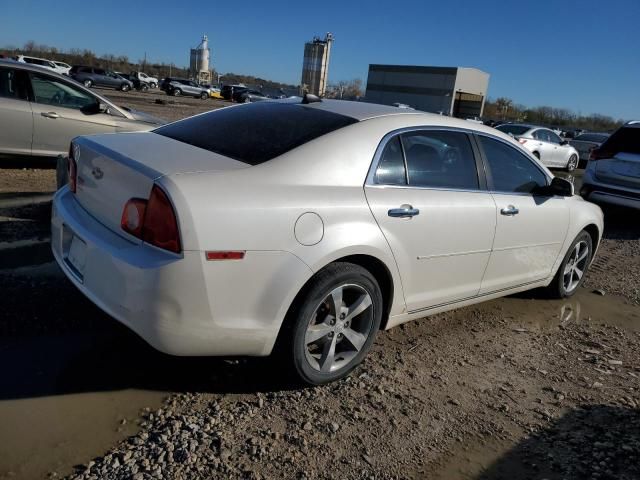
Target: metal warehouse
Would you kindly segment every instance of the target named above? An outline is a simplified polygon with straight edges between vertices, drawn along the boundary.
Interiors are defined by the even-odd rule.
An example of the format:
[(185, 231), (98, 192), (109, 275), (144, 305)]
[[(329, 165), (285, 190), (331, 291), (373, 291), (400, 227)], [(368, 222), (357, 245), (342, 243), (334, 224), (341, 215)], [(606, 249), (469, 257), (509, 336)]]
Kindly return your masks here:
[(423, 111), (439, 113), (464, 118), (482, 116), (489, 82), (489, 74), (478, 69), (460, 67), (413, 66), (371, 64), (369, 68), (365, 101), (389, 105), (404, 104)]

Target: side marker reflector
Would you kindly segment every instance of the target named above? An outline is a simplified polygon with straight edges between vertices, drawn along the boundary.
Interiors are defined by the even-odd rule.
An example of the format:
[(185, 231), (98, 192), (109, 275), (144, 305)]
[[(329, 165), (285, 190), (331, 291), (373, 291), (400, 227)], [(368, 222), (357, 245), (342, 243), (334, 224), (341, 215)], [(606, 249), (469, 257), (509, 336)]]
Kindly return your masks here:
[(239, 260), (243, 259), (245, 255), (245, 251), (206, 251), (205, 254), (206, 260), (210, 261), (229, 260)]

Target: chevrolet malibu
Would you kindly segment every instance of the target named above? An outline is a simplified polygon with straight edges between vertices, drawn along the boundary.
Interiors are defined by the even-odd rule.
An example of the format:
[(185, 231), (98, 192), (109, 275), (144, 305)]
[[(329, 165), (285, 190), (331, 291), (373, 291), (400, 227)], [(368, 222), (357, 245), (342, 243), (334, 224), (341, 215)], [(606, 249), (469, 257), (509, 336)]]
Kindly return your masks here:
[(142, 133), (107, 134), (75, 138), (70, 149), (70, 183), (55, 194), (52, 221), (52, 247), (55, 258), (69, 279), (94, 303), (162, 351), (176, 355), (265, 356), (276, 353), (302, 381), (313, 385), (344, 377), (363, 360), (378, 331), (439, 312), (538, 287), (546, 287), (551, 296), (566, 297), (578, 290), (600, 240), (604, 224), (601, 209), (573, 194), (573, 185), (553, 175), (513, 139), (494, 129), (451, 118), (378, 105), (304, 98), (227, 107)]

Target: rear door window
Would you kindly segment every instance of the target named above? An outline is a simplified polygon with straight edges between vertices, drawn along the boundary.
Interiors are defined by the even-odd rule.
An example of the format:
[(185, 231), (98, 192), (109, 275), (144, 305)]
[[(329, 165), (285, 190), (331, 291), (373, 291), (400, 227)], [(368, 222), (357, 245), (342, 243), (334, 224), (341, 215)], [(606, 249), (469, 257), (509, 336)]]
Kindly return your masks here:
[(400, 137), (396, 136), (387, 142), (377, 166), (374, 180), (376, 184), (387, 185), (407, 185), (404, 157)]
[(9, 68), (0, 68), (0, 97), (9, 98), (19, 100), (27, 100), (27, 92), (26, 83), (24, 80), (25, 75), (22, 71)]
[(462, 132), (431, 130), (412, 132), (401, 135), (406, 159), (409, 186), (471, 190), (479, 190), (479, 184), (478, 175), (474, 153), (468, 136)]

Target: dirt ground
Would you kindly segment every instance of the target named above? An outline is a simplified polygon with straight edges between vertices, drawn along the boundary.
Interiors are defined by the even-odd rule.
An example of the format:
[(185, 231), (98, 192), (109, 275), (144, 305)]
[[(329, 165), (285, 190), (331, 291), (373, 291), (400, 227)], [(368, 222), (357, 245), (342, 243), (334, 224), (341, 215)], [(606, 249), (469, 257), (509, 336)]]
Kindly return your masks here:
[[(606, 234), (584, 287), (568, 301), (549, 301), (534, 291), (426, 318), (379, 334), (368, 358), (349, 378), (328, 386), (302, 389), (288, 383), (275, 363), (262, 359), (175, 358), (157, 352), (86, 300), (51, 262), (48, 243), (49, 202), (46, 197), (56, 188), (54, 171), (37, 168), (0, 168), (0, 289), (3, 293), (0, 331), (0, 478), (185, 479), (201, 478), (492, 479), (640, 479), (640, 225), (628, 211), (606, 210)], [(196, 112), (202, 101), (187, 99), (194, 107), (159, 106), (144, 110), (164, 118)], [(146, 107), (152, 93), (125, 97)]]

